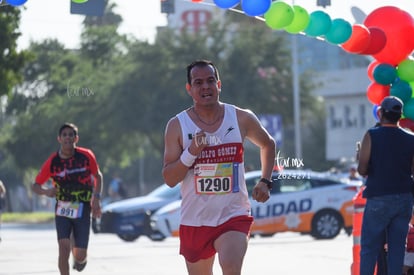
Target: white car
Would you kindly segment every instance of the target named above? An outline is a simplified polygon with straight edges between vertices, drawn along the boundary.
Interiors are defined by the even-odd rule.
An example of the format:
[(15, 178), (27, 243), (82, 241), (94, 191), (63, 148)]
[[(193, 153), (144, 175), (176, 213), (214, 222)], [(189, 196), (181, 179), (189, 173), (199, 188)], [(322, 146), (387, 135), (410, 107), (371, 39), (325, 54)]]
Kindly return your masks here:
[[(285, 170), (273, 173), (273, 187), (269, 200), (264, 203), (259, 203), (251, 199), (251, 208), (254, 219), (251, 235), (271, 236), (276, 233), (290, 231), (310, 234), (316, 239), (330, 239), (336, 237), (343, 228), (350, 235), (352, 231), (353, 198), (359, 189), (359, 184), (348, 184), (323, 173), (301, 170)], [(152, 230), (159, 232), (165, 237), (178, 236), (181, 200), (177, 200), (158, 209), (151, 217), (151, 224)], [(254, 186), (262, 176), (260, 171), (246, 172), (246, 183), (250, 194)]]

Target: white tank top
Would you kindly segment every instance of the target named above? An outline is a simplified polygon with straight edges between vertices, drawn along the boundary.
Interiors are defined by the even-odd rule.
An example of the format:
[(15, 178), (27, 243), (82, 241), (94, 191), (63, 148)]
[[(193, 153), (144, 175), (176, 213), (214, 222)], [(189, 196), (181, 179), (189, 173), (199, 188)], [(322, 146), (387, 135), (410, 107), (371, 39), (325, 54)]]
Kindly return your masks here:
[[(189, 170), (182, 183), (181, 190), (182, 197), (181, 214), (181, 224), (191, 226), (218, 226), (233, 217), (244, 215), (250, 215), (250, 203), (244, 177), (243, 146), (243, 141), (241, 136), (237, 118), (236, 110), (234, 105), (225, 104), (225, 108), (223, 121), (218, 130), (213, 133), (206, 133), (206, 140), (210, 146), (204, 148), (197, 158), (194, 165)], [(183, 137), (183, 148), (190, 147), (192, 135), (200, 129), (191, 119), (185, 110), (177, 115), (179, 120)]]

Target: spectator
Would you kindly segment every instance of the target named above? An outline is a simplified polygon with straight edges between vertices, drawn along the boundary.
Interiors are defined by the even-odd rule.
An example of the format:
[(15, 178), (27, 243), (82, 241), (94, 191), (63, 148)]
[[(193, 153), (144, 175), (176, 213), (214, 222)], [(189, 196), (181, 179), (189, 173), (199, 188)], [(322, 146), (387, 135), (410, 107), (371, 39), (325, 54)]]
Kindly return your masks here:
[(117, 173), (113, 175), (113, 177), (108, 186), (108, 191), (109, 201), (112, 202), (120, 200), (124, 198), (125, 198), (126, 194), (124, 193), (126, 193), (124, 189), (122, 180), (118, 175)]
[(363, 218), (361, 236), (360, 275), (373, 275), (378, 256), (384, 244), (384, 231), (386, 235), (387, 249), (387, 264), (388, 274), (393, 275), (402, 274), (405, 250), (405, 245), (409, 222), (412, 216), (413, 202), (413, 197), (411, 193), (413, 182), (412, 178), (414, 169), (414, 134), (399, 127), (398, 122), (401, 117), (404, 103), (397, 97), (389, 96), (384, 98), (378, 110), (378, 116), (380, 120), (380, 126), (369, 129), (365, 134), (362, 141), (360, 150), (357, 154), (358, 164), (358, 172), (363, 176), (367, 176), (363, 196), (367, 199)]
[(349, 174), (348, 179), (352, 181), (362, 181), (362, 177), (358, 174), (357, 169), (357, 167), (355, 166), (351, 166), (349, 170)]

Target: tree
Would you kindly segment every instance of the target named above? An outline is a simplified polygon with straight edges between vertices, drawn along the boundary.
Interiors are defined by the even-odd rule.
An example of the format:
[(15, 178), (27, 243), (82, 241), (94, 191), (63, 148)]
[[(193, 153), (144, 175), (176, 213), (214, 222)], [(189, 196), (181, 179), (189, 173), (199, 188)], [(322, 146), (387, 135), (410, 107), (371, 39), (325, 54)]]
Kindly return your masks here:
[[(282, 115), (286, 128), (291, 127), (293, 122), (290, 56), (286, 37), (272, 31), (262, 23), (249, 18), (237, 23), (240, 27), (236, 32), (233, 25), (221, 22), (213, 22), (205, 32), (191, 33), (181, 33), (168, 29), (161, 30), (153, 44), (122, 36), (117, 33), (117, 16), (112, 14), (111, 20), (86, 18), (82, 37), (82, 47), (78, 50), (65, 49), (58, 41), (50, 40), (32, 44), (29, 50), (36, 58), (27, 64), (24, 74), (25, 82), (17, 88), (7, 107), (8, 125), (2, 128), (10, 131), (6, 138), (0, 140), (0, 148), (7, 148), (7, 155), (20, 171), (31, 171), (38, 168), (40, 162), (58, 147), (53, 141), (57, 135), (56, 131), (62, 122), (70, 121), (78, 125), (80, 130), (80, 145), (94, 149), (104, 174), (121, 169), (125, 182), (135, 182), (142, 177), (154, 187), (162, 182), (161, 172), (165, 125), (172, 116), (193, 103), (185, 90), (187, 64), (197, 58), (211, 59), (218, 65), (223, 83), (222, 100), (253, 110), (257, 114), (272, 113)], [(303, 78), (301, 100), (303, 108), (303, 127), (308, 127), (312, 121), (308, 115), (317, 110), (317, 103), (310, 94), (307, 80)], [(145, 176), (139, 174), (138, 163), (142, 165)], [(246, 159), (259, 159), (250, 152)], [(289, 154), (288, 144), (282, 149)]]
[(13, 87), (21, 82), (23, 79), (20, 73), (26, 61), (29, 57), (25, 51), (19, 52), (17, 50), (17, 40), (21, 34), (18, 31), (20, 19), (20, 10), (8, 5), (0, 5), (0, 78), (0, 96), (10, 94)]
[(84, 57), (92, 59), (95, 66), (101, 65), (105, 65), (105, 63), (111, 63), (114, 57), (121, 53), (124, 48), (122, 44), (126, 41), (126, 37), (119, 35), (117, 31), (122, 21), (122, 17), (114, 12), (113, 9), (117, 7), (115, 3), (108, 4), (107, 0), (104, 16), (99, 17), (95, 16), (86, 16), (83, 24), (84, 28), (81, 37), (81, 53)]

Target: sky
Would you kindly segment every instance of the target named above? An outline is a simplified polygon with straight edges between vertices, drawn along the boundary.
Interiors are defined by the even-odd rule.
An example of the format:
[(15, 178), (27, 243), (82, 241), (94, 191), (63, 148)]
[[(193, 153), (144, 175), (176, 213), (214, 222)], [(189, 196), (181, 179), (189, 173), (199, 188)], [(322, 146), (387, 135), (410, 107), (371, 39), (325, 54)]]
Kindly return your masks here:
[[(21, 49), (27, 48), (31, 40), (36, 41), (40, 41), (49, 38), (56, 38), (69, 48), (73, 48), (79, 45), (79, 39), (82, 29), (81, 23), (84, 18), (83, 15), (70, 14), (70, 0), (28, 0), (24, 5), (19, 7), (22, 11), (22, 15), (20, 29), (22, 35), (18, 41), (18, 47)], [(166, 15), (160, 13), (160, 0), (111, 0), (117, 4), (115, 11), (123, 17), (123, 23), (119, 29), (120, 33), (133, 35), (138, 38), (152, 40), (155, 34), (157, 26), (165, 26), (167, 21)]]
[[(47, 38), (55, 38), (69, 48), (76, 48), (79, 44), (79, 39), (82, 28), (81, 23), (84, 16), (70, 14), (70, 0), (28, 0), (23, 6), (17, 7), (22, 9), (22, 14), (20, 30), (22, 34), (18, 41), (18, 49), (26, 49), (31, 41), (41, 41)], [(156, 26), (165, 26), (167, 23), (167, 18), (165, 14), (161, 14), (160, 9), (160, 0), (112, 0), (119, 6), (114, 11), (122, 16), (124, 21), (119, 30), (120, 33), (132, 35), (140, 39), (152, 41), (156, 32)], [(331, 6), (324, 8), (316, 6), (316, 0), (284, 0), (290, 4), (299, 5), (306, 9), (309, 13), (318, 10), (322, 10), (329, 14), (332, 19), (339, 18), (345, 19), (352, 24), (356, 23), (350, 8), (356, 6), (366, 14), (369, 14), (377, 8), (385, 6), (393, 6), (398, 7), (408, 12), (414, 17), (414, 0), (331, 0)], [(189, 1), (191, 0), (175, 0), (178, 1)], [(203, 0), (206, 1), (212, 2), (212, 0)]]

